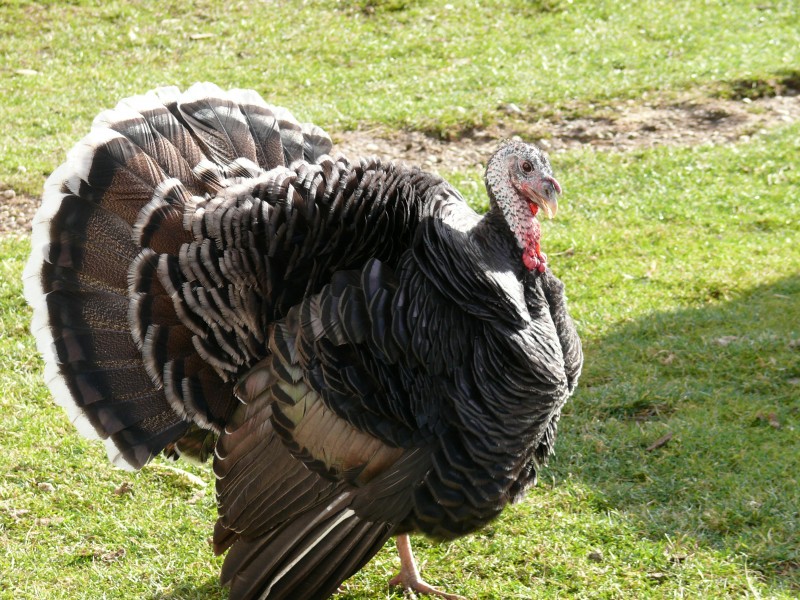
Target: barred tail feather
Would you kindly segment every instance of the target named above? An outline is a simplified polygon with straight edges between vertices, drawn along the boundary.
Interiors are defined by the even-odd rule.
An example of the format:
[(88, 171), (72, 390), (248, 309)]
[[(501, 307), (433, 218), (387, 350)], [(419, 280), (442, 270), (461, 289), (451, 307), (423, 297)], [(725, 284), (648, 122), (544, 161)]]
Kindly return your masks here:
[[(213, 84), (199, 82), (183, 93), (170, 86), (125, 99), (96, 117), (90, 132), (68, 152), (66, 161), (47, 179), (41, 206), (34, 219), (31, 254), (24, 273), (24, 293), (34, 312), (32, 327), (52, 393), (82, 434), (105, 440), (109, 455), (115, 463), (136, 469), (185, 434), (190, 423), (219, 432), (237, 402), (232, 391), (237, 369), (253, 357), (264, 323), (238, 322), (238, 311), (227, 308), (229, 302), (241, 302), (238, 296), (230, 297), (227, 280), (221, 281), (217, 261), (239, 259), (197, 242), (193, 216), (239, 178), (253, 177), (304, 158), (314, 161), (331, 150), (330, 136), (316, 126), (299, 123), (288, 111), (268, 105), (256, 92), (240, 90), (223, 91)], [(179, 256), (197, 262), (195, 272), (205, 286), (187, 299), (198, 304), (188, 311), (169, 285), (183, 286)], [(230, 357), (206, 350), (209, 342)], [(182, 256), (190, 246), (196, 254)], [(209, 317), (200, 323), (198, 313)]]
[(139, 468), (188, 426), (171, 409), (163, 393), (147, 373), (128, 325), (128, 269), (140, 250), (132, 238), (132, 224), (166, 175), (160, 165), (123, 134), (98, 125), (69, 153), (66, 162), (51, 175), (45, 186), (42, 205), (34, 220), (31, 254), (24, 273), (24, 295), (33, 309), (32, 331), (45, 362), (45, 376), (57, 403), (65, 408), (69, 418), (85, 437), (104, 439), (110, 460), (121, 467)]

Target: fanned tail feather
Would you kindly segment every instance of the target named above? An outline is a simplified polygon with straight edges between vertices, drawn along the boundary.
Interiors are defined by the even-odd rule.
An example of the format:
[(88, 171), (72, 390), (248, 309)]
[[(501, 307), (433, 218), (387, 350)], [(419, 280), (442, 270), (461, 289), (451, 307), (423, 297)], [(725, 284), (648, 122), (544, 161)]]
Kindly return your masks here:
[[(34, 220), (31, 254), (24, 273), (25, 297), (34, 310), (32, 330), (45, 363), (45, 376), (56, 400), (83, 435), (105, 440), (109, 457), (120, 466), (138, 469), (168, 444), (173, 449), (192, 421), (204, 428), (216, 428), (236, 404), (230, 384), (197, 354), (201, 345), (192, 342), (199, 326), (175, 305), (169, 293), (145, 263), (178, 256), (193, 237), (188, 216), (230, 182), (225, 177), (249, 177), (303, 158), (316, 159), (331, 150), (330, 138), (319, 128), (298, 123), (289, 112), (269, 106), (254, 92), (235, 90), (227, 93), (212, 84), (201, 83), (182, 93), (173, 86), (125, 99), (93, 120), (92, 131), (69, 152), (65, 161), (46, 182), (42, 204)], [(211, 290), (217, 305), (224, 304), (224, 283), (217, 282), (219, 291)], [(214, 334), (223, 342), (227, 333)]]
[(45, 362), (45, 375), (57, 402), (66, 408), (69, 418), (85, 436), (104, 438), (110, 459), (119, 466), (138, 468), (162, 449), (163, 445), (183, 432), (187, 425), (171, 410), (164, 396), (146, 373), (140, 354), (127, 329), (127, 270), (138, 251), (129, 234), (137, 212), (164, 176), (158, 165), (121, 134), (107, 129), (96, 129), (68, 155), (68, 161), (53, 173), (45, 187), (44, 202), (34, 221), (31, 255), (25, 271), (25, 296), (35, 311), (31, 327)]

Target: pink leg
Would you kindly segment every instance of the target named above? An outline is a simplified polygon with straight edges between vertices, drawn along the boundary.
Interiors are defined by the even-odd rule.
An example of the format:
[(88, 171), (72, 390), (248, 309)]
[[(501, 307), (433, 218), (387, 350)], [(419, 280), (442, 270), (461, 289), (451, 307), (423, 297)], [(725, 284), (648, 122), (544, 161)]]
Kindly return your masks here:
[(453, 594), (446, 593), (431, 586), (422, 579), (412, 552), (409, 536), (406, 534), (401, 534), (396, 537), (396, 543), (401, 563), (401, 568), (399, 573), (389, 581), (389, 586), (401, 586), (405, 589), (413, 593), (423, 594), (437, 596), (449, 600), (465, 600), (463, 597)]

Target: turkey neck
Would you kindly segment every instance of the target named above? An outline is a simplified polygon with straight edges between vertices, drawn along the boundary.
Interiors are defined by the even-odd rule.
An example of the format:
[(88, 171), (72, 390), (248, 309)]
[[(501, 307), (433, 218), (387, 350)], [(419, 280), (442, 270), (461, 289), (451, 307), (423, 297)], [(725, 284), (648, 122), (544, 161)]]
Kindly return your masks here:
[(516, 276), (522, 279), (526, 271), (523, 264), (519, 259), (518, 242), (508, 226), (506, 218), (502, 210), (498, 205), (493, 204), (471, 233), (473, 243), (480, 247), (487, 256), (494, 256), (497, 260), (502, 261), (507, 269), (514, 272)]
[(444, 296), (457, 302), (465, 312), (486, 321), (517, 329), (524, 328), (530, 317), (526, 308), (523, 281), (533, 281), (538, 273), (529, 275), (520, 259), (515, 240), (506, 223), (502, 211), (495, 206), (481, 218), (460, 199), (438, 208), (436, 217), (421, 223), (413, 248), (418, 263), (428, 277)]

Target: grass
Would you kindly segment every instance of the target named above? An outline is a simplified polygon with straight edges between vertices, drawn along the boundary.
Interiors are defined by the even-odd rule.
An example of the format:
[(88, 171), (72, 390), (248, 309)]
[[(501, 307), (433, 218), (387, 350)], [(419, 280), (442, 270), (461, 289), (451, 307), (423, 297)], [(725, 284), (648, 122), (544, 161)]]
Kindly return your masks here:
[(0, 182), (26, 194), (38, 194), (44, 175), (62, 160), (64, 151), (82, 135), (99, 108), (112, 106), (121, 98), (162, 84), (186, 87), (199, 79), (211, 80), (223, 87), (253, 87), (276, 103), (290, 106), (301, 117), (337, 129), (363, 123), (423, 129), (446, 135), (509, 117), (502, 109), (510, 102), (519, 106), (534, 120), (537, 114), (567, 107), (576, 111), (610, 98), (639, 98), (644, 91), (664, 93), (731, 82), (737, 94), (742, 81), (757, 82), (797, 70), (800, 63), (800, 31), (795, 0), (774, 0), (768, 3), (683, 0), (668, 3), (661, 0), (553, 0), (471, 1), (386, 0), (283, 2), (94, 2), (29, 2), (21, 0), (0, 4), (0, 53), (7, 58), (0, 72)]
[[(585, 345), (586, 365), (579, 390), (566, 410), (556, 456), (529, 497), (480, 533), (443, 546), (415, 540), (428, 580), (471, 598), (794, 598), (800, 591), (800, 217), (800, 125), (793, 123), (728, 147), (664, 148), (624, 153), (574, 151), (553, 157), (557, 175), (566, 192), (558, 219), (544, 225), (544, 247), (555, 270), (565, 281)], [(0, 71), (0, 183), (33, 195), (100, 108), (155, 85), (209, 79), (226, 86), (255, 87), (304, 117), (338, 128), (362, 123), (450, 132), (505, 118), (497, 105), (511, 101), (531, 112), (569, 107), (585, 111), (602, 99), (638, 98), (644, 91), (730, 86), (733, 94), (785, 74), (800, 64), (796, 8), (792, 2), (640, 2), (635, 11), (624, 3), (547, 0), (495, 3), (376, 0), (359, 2), (256, 3), (7, 3), (0, 6), (0, 49), (9, 59)], [(216, 581), (220, 565), (207, 544), (215, 514), (212, 478), (207, 468), (158, 462), (139, 473), (118, 472), (107, 464), (102, 448), (78, 437), (42, 382), (19, 279), (29, 246), (22, 236), (0, 237), (0, 502), (0, 598), (226, 598)], [(389, 547), (345, 585), (342, 599), (401, 598), (385, 584), (398, 565)], [(480, 172), (449, 174), (472, 203), (482, 206)]]

